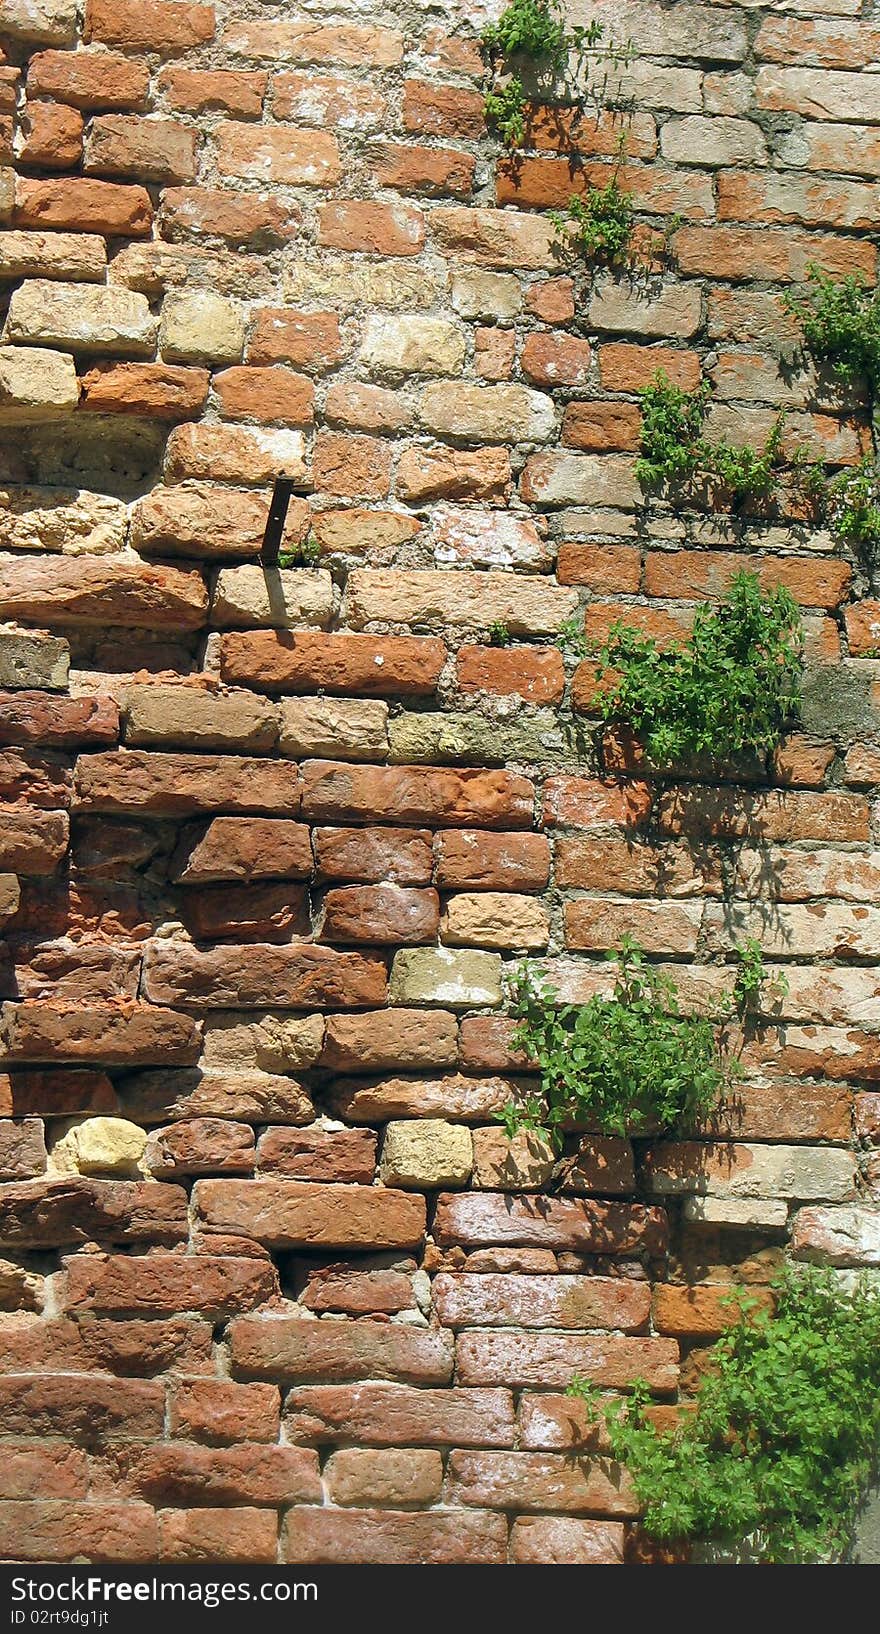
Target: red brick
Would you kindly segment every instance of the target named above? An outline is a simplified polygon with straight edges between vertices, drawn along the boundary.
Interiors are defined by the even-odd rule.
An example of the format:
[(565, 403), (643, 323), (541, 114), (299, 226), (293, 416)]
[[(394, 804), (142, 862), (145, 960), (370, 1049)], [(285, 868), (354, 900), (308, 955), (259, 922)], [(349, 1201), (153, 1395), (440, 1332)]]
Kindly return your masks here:
[(771, 791), (764, 793), (741, 792), (732, 797), (729, 792), (693, 786), (668, 791), (661, 796), (657, 815), (660, 831), (667, 834), (709, 835), (726, 838), (754, 836), (764, 839), (788, 841), (823, 839), (834, 841), (866, 841), (869, 836), (869, 808), (861, 796), (834, 792), (823, 793)]
[(675, 904), (667, 902), (620, 902), (611, 898), (597, 896), (564, 904), (565, 946), (580, 951), (610, 951), (619, 945), (623, 937), (630, 937), (652, 953), (695, 954), (701, 928), (702, 904)]
[(229, 190), (197, 187), (168, 187), (163, 194), (161, 220), (162, 236), (174, 241), (205, 237), (222, 239), (229, 245), (248, 245), (257, 248), (269, 247), (295, 237), (299, 228), (300, 214), (298, 206), (284, 204), (274, 198)]
[(84, 1452), (66, 1442), (50, 1440), (41, 1443), (24, 1441), (18, 1444), (8, 1441), (4, 1443), (2, 1466), (0, 1470), (0, 1498), (5, 1500), (52, 1499), (78, 1499), (87, 1497), (89, 1482), (88, 1462)]
[(200, 1040), (198, 1028), (190, 1018), (166, 1009), (159, 1010), (150, 1005), (103, 1006), (59, 1002), (32, 1001), (9, 1006), (4, 1019), (5, 1058), (10, 1061), (35, 1062), (87, 1061), (110, 1065), (192, 1064), (198, 1057)]
[(295, 1387), (286, 1397), (285, 1421), (288, 1434), (294, 1441), (307, 1440), (410, 1446), (512, 1446), (514, 1435), (513, 1401), (507, 1390), (474, 1388), (416, 1389), (393, 1383), (369, 1382), (350, 1386), (325, 1384)]
[(517, 1452), (454, 1451), (449, 1460), (449, 1496), (463, 1504), (537, 1511), (563, 1510), (578, 1513), (632, 1516), (638, 1513), (638, 1504), (628, 1476), (618, 1477), (601, 1464), (552, 1454)]
[(191, 935), (198, 941), (228, 940), (287, 941), (293, 936), (308, 936), (311, 926), (307, 893), (304, 888), (288, 884), (248, 884), (240, 886), (218, 886), (187, 890), (181, 904), (181, 917)]
[(873, 657), (880, 651), (880, 601), (865, 599), (845, 609), (845, 622), (850, 655), (856, 657)]
[(640, 585), (641, 566), (639, 549), (632, 546), (599, 545), (564, 542), (560, 545), (557, 566), (557, 578), (561, 584), (583, 584), (597, 592), (637, 593)]
[(455, 1065), (457, 1057), (457, 1025), (455, 1016), (438, 1010), (427, 1015), (424, 1011), (395, 1008), (359, 1016), (334, 1016), (328, 1019), (322, 1064), (338, 1071), (375, 1072), (406, 1070)]
[(438, 1451), (408, 1449), (404, 1451), (350, 1448), (332, 1453), (325, 1466), (324, 1474), (328, 1495), (334, 1505), (364, 1507), (375, 1504), (385, 1507), (427, 1505), (439, 1501), (443, 1479), (443, 1462)]
[(588, 379), (592, 353), (588, 342), (569, 335), (555, 335), (544, 333), (529, 335), (523, 347), (521, 360), (523, 372), (531, 382), (542, 387), (573, 386), (581, 385)]
[(69, 834), (69, 818), (61, 811), (40, 812), (31, 805), (0, 805), (0, 869), (26, 875), (44, 875), (53, 873), (66, 854)]
[(757, 58), (798, 66), (838, 69), (870, 67), (880, 54), (880, 30), (864, 22), (842, 18), (824, 17), (813, 20), (800, 17), (764, 16), (754, 46)]
[[(430, 1080), (398, 1077), (377, 1082), (363, 1079), (341, 1080), (332, 1085), (329, 1096), (334, 1111), (354, 1123), (384, 1122), (391, 1118), (438, 1117), (480, 1122), (495, 1116), (511, 1098), (511, 1086), (502, 1079), (474, 1079), (456, 1073)], [(492, 1026), (492, 1018), (480, 1018), (488, 1023)]]
[(511, 379), (513, 372), (516, 353), (516, 337), (514, 332), (500, 329), (482, 328), (474, 332), (474, 369), (483, 379), (496, 381)]
[(300, 426), (310, 426), (313, 416), (314, 389), (311, 381), (290, 369), (282, 367), (231, 367), (214, 376), (214, 385), (223, 415), (227, 418)]
[(230, 1008), (259, 1005), (290, 1008), (308, 1008), (312, 1006), (357, 1007), (384, 1002), (386, 990), (385, 963), (376, 958), (297, 943), (286, 945), (256, 944), (198, 949), (188, 944), (154, 943), (147, 950), (144, 968), (144, 989), (153, 1004), (163, 1004), (172, 992), (181, 1000), (209, 1008)]
[(160, 1562), (192, 1563), (203, 1562), (211, 1564), (230, 1562), (274, 1565), (277, 1558), (278, 1517), (266, 1510), (243, 1508), (219, 1509), (167, 1510), (158, 1513)]
[(8, 1372), (109, 1372), (123, 1376), (143, 1377), (173, 1369), (205, 1374), (213, 1372), (211, 1325), (193, 1318), (123, 1320), (98, 1318), (87, 1315), (75, 1322), (57, 1316), (14, 1327), (7, 1318), (0, 1334), (0, 1370)]
[(349, 880), (379, 883), (388, 881), (404, 885), (426, 885), (431, 883), (432, 865), (431, 834), (427, 831), (374, 827), (364, 828), (318, 828), (313, 830), (317, 873), (323, 880)]
[(466, 645), (459, 651), (456, 662), (456, 676), (460, 690), (466, 693), (484, 691), (496, 695), (517, 694), (532, 703), (558, 702), (564, 690), (564, 667), (561, 654), (557, 649), (530, 649), (522, 648), (500, 649)]
[(138, 1503), (76, 1503), (48, 1499), (40, 1502), (3, 1502), (0, 1506), (0, 1522), (7, 1558), (22, 1562), (67, 1562), (86, 1563), (154, 1562), (158, 1557), (156, 1517), (149, 1505)]
[(318, 242), (326, 247), (386, 256), (413, 256), (420, 252), (424, 243), (424, 218), (420, 210), (402, 203), (386, 203), (339, 200), (319, 207)]
[[(316, 1453), (303, 1449), (253, 1442), (240, 1446), (210, 1447), (182, 1441), (126, 1452), (120, 1471), (124, 1488), (155, 1503), (210, 1504), (224, 1505), (240, 1503), (274, 1508), (292, 1501), (321, 1502), (321, 1492)], [(271, 1387), (227, 1384), (224, 1389), (241, 1393), (237, 1399), (243, 1401), (245, 1390), (268, 1391)], [(217, 1380), (205, 1381), (208, 1390), (217, 1386)], [(278, 1391), (272, 1388), (272, 1395), (277, 1399)]]
[(402, 453), (398, 467), (396, 488), (399, 498), (412, 505), (435, 499), (484, 499), (503, 498), (508, 493), (511, 481), (510, 457), (506, 449), (494, 448), (473, 450), (409, 447)]
[(215, 134), (218, 173), (223, 177), (243, 178), (273, 185), (330, 187), (339, 180), (341, 173), (339, 150), (335, 137), (326, 133), (277, 124), (268, 126), (226, 121), (219, 125)]
[(304, 313), (285, 308), (263, 308), (256, 311), (247, 355), (248, 363), (260, 365), (286, 363), (319, 371), (334, 367), (341, 360), (342, 352), (338, 317), (332, 313)]
[(336, 497), (365, 498), (383, 498), (389, 495), (393, 453), (391, 445), (378, 439), (361, 435), (349, 435), (328, 431), (319, 431), (314, 442), (312, 474), (316, 489)]
[(221, 674), (226, 681), (252, 685), (267, 691), (277, 690), (308, 694), (323, 690), (334, 694), (387, 697), (428, 695), (434, 692), (447, 654), (443, 642), (434, 638), (377, 636), (357, 634), (261, 631), (223, 635), (220, 645)]
[(198, 1311), (217, 1322), (264, 1303), (277, 1294), (277, 1280), (273, 1265), (253, 1258), (213, 1257), (209, 1255), (175, 1255), (158, 1253), (138, 1257), (91, 1255), (74, 1257), (68, 1264), (67, 1302), (70, 1307), (116, 1313), (151, 1311), (170, 1315), (182, 1311)]
[(504, 1564), (507, 1556), (507, 1524), (502, 1516), (435, 1509), (425, 1514), (388, 1510), (345, 1510), (326, 1508), (292, 1508), (286, 1512), (282, 1538), (282, 1557), (298, 1566), (324, 1563), (342, 1565)]
[(575, 309), (573, 279), (565, 277), (547, 279), (534, 283), (526, 294), (526, 309), (541, 321), (548, 324), (563, 324), (568, 322), (574, 317)]
[(530, 828), (534, 794), (530, 781), (509, 772), (408, 767), (389, 768), (343, 765), (327, 761), (311, 761), (304, 764), (303, 812), (308, 818), (323, 821), (370, 819), (380, 810), (386, 819), (419, 826), (436, 822), (439, 826), (505, 828)]
[(787, 556), (775, 558), (744, 556), (740, 553), (678, 550), (673, 552), (648, 552), (645, 567), (645, 593), (650, 596), (679, 597), (696, 600), (719, 599), (725, 594), (731, 578), (738, 570), (757, 573), (766, 589), (782, 585), (804, 606), (834, 608), (847, 596), (852, 576), (849, 565), (832, 559)]
[(403, 107), (403, 122), (405, 130), (426, 135), (480, 140), (486, 136), (483, 95), (476, 89), (435, 83), (409, 78), (404, 84)]
[(260, 18), (254, 23), (246, 22), (228, 29), (224, 37), (225, 44), (238, 54), (275, 62), (279, 59), (303, 63), (326, 63), (362, 69), (366, 66), (385, 68), (397, 66), (403, 56), (404, 36), (394, 29), (336, 23), (326, 25), (310, 20), (293, 22), (269, 23)]
[(638, 827), (646, 822), (651, 810), (651, 793), (647, 784), (638, 782), (622, 783), (604, 783), (600, 781), (560, 774), (549, 779), (545, 788), (544, 826), (568, 825), (579, 828), (594, 829), (609, 826)]
[(132, 1440), (151, 1440), (163, 1434), (165, 1399), (164, 1382), (142, 1380), (123, 1380), (100, 1374), (45, 1373), (33, 1375), (9, 1374), (0, 1377), (0, 1396), (5, 1434), (24, 1434), (35, 1437), (60, 1436), (74, 1439), (117, 1438)]
[[(565, 1388), (575, 1374), (585, 1375), (596, 1385), (625, 1390), (635, 1378), (644, 1379), (653, 1389), (664, 1392), (675, 1390), (678, 1380), (678, 1345), (674, 1340), (595, 1334), (571, 1334), (514, 1330), (470, 1329), (456, 1337), (456, 1379), (463, 1384), (502, 1385), (514, 1388)], [(550, 1506), (543, 1502), (535, 1504), (539, 1510)]]
[[(740, 1319), (742, 1313), (735, 1299), (737, 1289), (727, 1284), (695, 1286), (666, 1284), (656, 1284), (652, 1293), (652, 1316), (654, 1328), (658, 1333), (691, 1338), (716, 1338)], [(769, 1290), (749, 1286), (744, 1290), (749, 1300), (766, 1310), (773, 1309), (773, 1296)]]
[(172, 863), (172, 878), (186, 883), (249, 882), (265, 878), (308, 878), (312, 870), (312, 855), (308, 828), (303, 824), (283, 819), (217, 817), (207, 827), (203, 825), (182, 831)]
[(860, 271), (873, 281), (876, 269), (876, 251), (868, 242), (850, 238), (826, 236), (772, 227), (762, 228), (719, 226), (714, 228), (683, 227), (674, 236), (673, 247), (678, 267), (685, 275), (704, 275), (736, 282), (757, 279), (773, 281), (800, 281), (806, 278), (809, 265), (814, 262), (835, 278)]
[(624, 1564), (624, 1527), (619, 1524), (594, 1520), (584, 1520), (566, 1516), (536, 1516), (519, 1518), (513, 1524), (510, 1542), (512, 1563), (544, 1565), (550, 1564), (569, 1565)]
[(648, 1284), (619, 1278), (501, 1274), (474, 1274), (452, 1275), (443, 1272), (433, 1280), (433, 1302), (442, 1326), (451, 1328), (494, 1327), (616, 1329), (627, 1333), (646, 1328), (652, 1304)]
[(146, 63), (134, 60), (114, 51), (98, 50), (59, 51), (48, 50), (32, 56), (28, 65), (27, 86), (29, 95), (45, 96), (90, 111), (101, 109), (114, 110), (140, 109), (145, 105), (149, 84), (149, 71)]
[(666, 1238), (666, 1218), (662, 1209), (616, 1203), (536, 1197), (513, 1198), (502, 1193), (449, 1194), (442, 1195), (438, 1200), (433, 1235), (441, 1246), (453, 1245), (514, 1244), (608, 1254), (645, 1253), (662, 1254)]
[(218, 1119), (200, 1119), (192, 1118), (152, 1132), (147, 1146), (146, 1159), (150, 1173), (159, 1178), (173, 1178), (179, 1175), (222, 1173), (249, 1173), (253, 1171), (255, 1160), (254, 1132), (249, 1125)]
[(634, 450), (638, 447), (641, 433), (641, 411), (637, 405), (613, 402), (578, 402), (569, 404), (563, 418), (562, 441), (567, 446), (593, 452), (624, 451)]
[(114, 556), (46, 557), (7, 558), (0, 569), (0, 613), (5, 618), (35, 622), (56, 620), (65, 625), (89, 624), (158, 629), (197, 629), (206, 622), (208, 598), (204, 581), (198, 572), (148, 564)]
[(145, 237), (150, 235), (153, 213), (150, 198), (145, 188), (76, 177), (40, 180), (18, 176), (16, 181), (13, 223), (16, 227), (39, 229), (46, 228), (97, 233), (109, 236)]
[(198, 1379), (177, 1380), (170, 1397), (170, 1432), (175, 1436), (216, 1444), (243, 1442), (276, 1442), (279, 1434), (280, 1400), (277, 1388), (260, 1383), (238, 1384), (228, 1380)]
[[(244, 1181), (208, 1180), (197, 1182), (194, 1194), (198, 1218), (213, 1229), (236, 1232), (281, 1248), (341, 1249), (362, 1250), (408, 1247), (418, 1245), (425, 1231), (425, 1198), (388, 1188), (352, 1187), (347, 1185), (263, 1179)], [(282, 1328), (272, 1327), (272, 1334), (282, 1334)]]
[(626, 154), (630, 159), (655, 157), (657, 146), (655, 122), (649, 114), (628, 112), (623, 119), (619, 110), (592, 109), (588, 115), (582, 106), (568, 107), (551, 104), (547, 106), (531, 104), (527, 111), (528, 146), (543, 151), (561, 151), (567, 154), (587, 155), (596, 154), (617, 155), (625, 128)]
[(80, 112), (66, 105), (30, 100), (26, 105), (23, 121), (24, 140), (20, 156), (23, 163), (49, 169), (69, 169), (78, 165), (82, 157), (84, 120)]
[(451, 148), (430, 148), (414, 144), (388, 143), (375, 149), (370, 155), (372, 172), (378, 186), (420, 195), (468, 198), (473, 191), (476, 162), (474, 156)]
[(169, 119), (143, 119), (135, 116), (111, 115), (97, 117), (91, 123), (84, 169), (89, 174), (116, 176), (134, 175), (141, 181), (168, 182), (185, 182), (195, 179), (198, 141), (197, 133), (181, 122)]
[(158, 78), (158, 84), (170, 106), (176, 110), (194, 114), (217, 110), (242, 118), (259, 119), (269, 75), (263, 71), (188, 69), (175, 66), (163, 69)]
[[(257, 1156), (260, 1173), (314, 1181), (371, 1184), (374, 1177), (377, 1137), (373, 1131), (361, 1129), (329, 1130), (317, 1125), (313, 1128), (297, 1129), (278, 1127), (265, 1129), (260, 1137)], [(322, 1308), (321, 1303), (309, 1302), (313, 1308)]]
[(292, 762), (249, 759), (243, 757), (152, 753), (133, 749), (80, 757), (77, 767), (76, 783), (79, 808), (86, 810), (121, 813), (150, 811), (170, 815), (187, 815), (210, 811), (290, 813), (298, 809), (298, 772)]
[(622, 342), (601, 345), (598, 352), (600, 380), (604, 390), (634, 393), (651, 383), (658, 372), (662, 371), (672, 383), (692, 392), (699, 384), (702, 371), (699, 355), (695, 351), (658, 346), (645, 346)]
[(436, 884), (443, 890), (473, 889), (512, 890), (526, 892), (544, 890), (549, 877), (550, 855), (546, 837), (538, 834), (499, 834), (478, 830), (448, 830), (439, 832), (435, 840)]
[(117, 706), (110, 697), (100, 695), (80, 698), (68, 698), (49, 693), (23, 691), (0, 692), (0, 743), (19, 744), (39, 743), (47, 748), (99, 745), (115, 743), (119, 735), (119, 719)]
[[(229, 1338), (232, 1367), (237, 1373), (256, 1377), (333, 1383), (362, 1378), (373, 1380), (383, 1378), (404, 1384), (441, 1385), (451, 1382), (453, 1361), (452, 1337), (448, 1333), (376, 1320), (312, 1320), (286, 1316), (260, 1319), (243, 1317), (230, 1324)], [(358, 1194), (344, 1188), (349, 1200)]]
[(663, 165), (637, 166), (596, 162), (573, 169), (570, 158), (520, 158), (499, 160), (496, 173), (496, 195), (498, 204), (538, 209), (565, 208), (573, 195), (585, 195), (591, 186), (603, 188), (614, 178), (618, 179), (621, 189), (632, 198), (635, 209), (659, 215), (674, 214), (694, 220), (709, 220), (715, 212), (710, 178), (697, 172)]
[(439, 928), (440, 903), (436, 892), (383, 883), (372, 885), (356, 885), (332, 889), (325, 894), (323, 905), (324, 915), (320, 934), (323, 941), (344, 943), (395, 944), (415, 945), (436, 942)]
[(340, 1266), (329, 1265), (312, 1271), (300, 1296), (300, 1304), (319, 1313), (334, 1312), (352, 1316), (393, 1315), (405, 1311), (414, 1311), (418, 1308), (411, 1275), (403, 1271), (389, 1270), (348, 1271)]
[(213, 5), (197, 4), (190, 0), (87, 0), (84, 37), (88, 42), (95, 41), (129, 50), (173, 52), (204, 44), (213, 38), (215, 30), (215, 14)]
[(349, 77), (299, 72), (281, 72), (273, 76), (273, 112), (276, 119), (295, 121), (332, 130), (373, 130), (382, 124), (387, 106), (386, 99), (374, 85)]
[(409, 412), (395, 392), (383, 388), (351, 382), (335, 382), (329, 388), (324, 407), (324, 416), (328, 423), (370, 433), (391, 433), (404, 429), (409, 422)]
[(207, 400), (210, 376), (207, 370), (160, 363), (103, 363), (95, 366), (82, 376), (80, 409), (104, 413), (131, 414), (175, 421), (197, 417), (203, 409)]

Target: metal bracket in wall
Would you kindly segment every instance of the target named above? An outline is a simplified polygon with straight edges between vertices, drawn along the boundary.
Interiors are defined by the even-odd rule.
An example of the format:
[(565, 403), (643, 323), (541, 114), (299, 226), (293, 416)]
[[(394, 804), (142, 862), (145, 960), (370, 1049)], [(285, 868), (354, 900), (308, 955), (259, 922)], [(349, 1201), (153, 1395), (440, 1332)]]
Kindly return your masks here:
[(273, 492), (260, 551), (260, 561), (265, 566), (277, 566), (290, 501), (293, 496), (306, 496), (313, 491), (311, 487), (284, 476), (277, 476), (274, 483)]

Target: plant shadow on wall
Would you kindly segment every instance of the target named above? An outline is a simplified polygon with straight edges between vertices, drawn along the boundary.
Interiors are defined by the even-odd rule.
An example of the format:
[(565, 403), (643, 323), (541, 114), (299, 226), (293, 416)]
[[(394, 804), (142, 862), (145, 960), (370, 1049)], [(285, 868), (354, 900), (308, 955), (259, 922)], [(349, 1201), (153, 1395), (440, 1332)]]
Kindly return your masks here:
[(613, 77), (629, 63), (632, 50), (630, 44), (615, 45), (600, 22), (569, 28), (564, 0), (512, 0), (496, 23), (486, 26), (480, 39), (488, 76), (484, 107), (487, 125), (510, 151), (515, 153), (525, 142), (531, 126), (538, 114), (550, 119), (556, 137), (565, 140), (575, 137), (591, 109), (597, 117), (603, 112)]
[(602, 1424), (612, 1457), (627, 1467), (642, 1511), (642, 1525), (650, 1537), (675, 1545), (716, 1546), (734, 1563), (846, 1563), (860, 1509), (877, 1474), (880, 1439), (880, 1293), (862, 1282), (847, 1290), (829, 1272), (790, 1267), (775, 1287), (775, 1313), (760, 1308), (742, 1289), (730, 1296), (732, 1327), (712, 1348), (694, 1400), (679, 1407), (676, 1425), (652, 1423), (649, 1386), (634, 1379), (628, 1397), (602, 1402), (590, 1381), (575, 1377), (568, 1391), (586, 1401), (590, 1420)]

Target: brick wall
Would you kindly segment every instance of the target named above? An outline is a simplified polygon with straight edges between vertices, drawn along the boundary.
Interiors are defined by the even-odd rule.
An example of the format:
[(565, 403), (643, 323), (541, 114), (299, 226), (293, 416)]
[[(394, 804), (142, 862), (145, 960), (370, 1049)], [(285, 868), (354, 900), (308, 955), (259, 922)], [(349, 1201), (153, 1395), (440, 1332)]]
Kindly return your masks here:
[[(784, 406), (789, 438), (844, 466), (866, 446), (866, 425), (826, 376), (779, 363), (796, 336), (779, 296), (810, 264), (875, 276), (880, 125), (877, 22), (857, 0), (751, 4), (571, 4), (574, 22), (599, 16), (636, 47), (618, 93), (635, 99), (623, 172), (645, 239), (678, 212), (671, 264), (640, 278), (559, 267), (546, 210), (609, 172), (621, 125), (609, 110), (583, 126), (575, 171), (556, 120), (537, 122), (534, 149), (515, 166), (484, 131), (477, 31), (499, 4), (217, 1), (0, 0), (0, 275), (5, 326), (0, 347), (0, 909), (5, 917), (0, 1115), (0, 1528), (7, 1559), (604, 1562), (644, 1557), (626, 1479), (607, 1469), (564, 1387), (580, 1371), (612, 1390), (645, 1375), (665, 1404), (691, 1385), (732, 1280), (764, 1286), (787, 1251), (844, 1267), (879, 1264), (880, 882), (871, 817), (880, 771), (879, 604), (832, 536), (783, 514), (758, 522), (646, 503), (633, 476), (639, 389), (660, 365), (686, 386), (711, 373), (713, 430), (760, 441)], [(525, 951), (540, 956), (566, 996), (586, 999), (606, 980), (600, 956), (633, 933), (700, 1004), (732, 983), (735, 936), (754, 933), (790, 983), (780, 1014), (749, 1037), (738, 1104), (698, 1142), (587, 1139), (562, 1185), (539, 1141), (507, 1141), (493, 1115), (528, 1078), (504, 1014), (503, 973)], [(744, 560), (803, 604), (809, 662), (803, 723), (768, 764), (656, 781), (623, 743), (596, 744), (589, 669), (565, 664), (554, 637), (575, 614), (597, 635), (619, 614), (668, 641)], [(317, 564), (264, 571), (258, 559), (272, 478), (282, 469), (313, 488), (291, 505), (284, 545), (316, 544)], [(492, 622), (507, 623), (511, 646), (489, 644)]]

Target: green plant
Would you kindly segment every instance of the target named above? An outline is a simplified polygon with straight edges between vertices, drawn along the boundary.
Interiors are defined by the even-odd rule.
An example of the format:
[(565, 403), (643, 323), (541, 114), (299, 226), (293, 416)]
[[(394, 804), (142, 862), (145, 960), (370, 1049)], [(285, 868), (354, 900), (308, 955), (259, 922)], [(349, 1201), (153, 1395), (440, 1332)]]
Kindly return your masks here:
[(714, 441), (705, 437), (702, 430), (712, 390), (706, 379), (691, 393), (671, 383), (662, 370), (640, 393), (642, 416), (639, 449), (635, 470), (638, 481), (647, 489), (703, 486), (717, 499), (724, 498), (733, 503), (770, 499), (777, 485), (777, 467), (780, 463), (784, 417), (779, 414), (762, 451), (730, 443), (725, 437)]
[(560, 237), (560, 249), (580, 256), (587, 260), (600, 260), (612, 265), (626, 259), (633, 233), (633, 208), (630, 195), (621, 189), (615, 173), (604, 188), (589, 186), (585, 194), (571, 196), (566, 212), (550, 211), (550, 219)]
[(880, 464), (877, 459), (866, 457), (857, 465), (842, 472), (828, 484), (828, 512), (830, 524), (838, 536), (850, 544), (867, 570), (872, 573), (880, 557)]
[(740, 751), (766, 752), (775, 746), (799, 708), (803, 637), (798, 605), (782, 586), (765, 593), (756, 574), (741, 571), (731, 579), (726, 596), (718, 606), (703, 604), (696, 609), (691, 633), (683, 645), (660, 650), (655, 641), (622, 622), (615, 622), (604, 645), (594, 650), (600, 682), (598, 708), (604, 721), (626, 724), (642, 739), (652, 762), (661, 767), (699, 754), (724, 761)]
[(802, 292), (789, 292), (784, 297), (785, 307), (799, 320), (808, 349), (816, 357), (831, 362), (837, 375), (846, 382), (865, 382), (874, 401), (880, 396), (880, 290), (870, 290), (859, 275), (848, 275), (838, 282), (814, 264), (808, 268), (808, 287)]
[[(515, 150), (525, 141), (528, 106), (535, 98), (556, 104), (570, 102), (580, 111), (590, 100), (601, 106), (604, 89), (604, 79), (593, 69), (605, 60), (618, 64), (629, 60), (629, 47), (618, 48), (605, 42), (605, 28), (600, 22), (569, 27), (563, 0), (511, 0), (497, 22), (483, 29), (481, 45), (489, 76), (484, 102), (486, 120), (506, 146)], [(523, 75), (530, 76), (534, 84), (534, 96), (528, 96)]]
[(502, 1118), (510, 1134), (522, 1128), (545, 1128), (560, 1146), (562, 1127), (576, 1121), (605, 1133), (621, 1135), (647, 1129), (670, 1129), (692, 1122), (712, 1109), (734, 1071), (722, 1056), (717, 1026), (711, 1017), (684, 1014), (674, 982), (645, 961), (644, 953), (632, 939), (624, 937), (616, 955), (617, 973), (611, 997), (596, 996), (583, 1006), (559, 1004), (553, 988), (537, 979), (527, 963), (516, 968), (511, 987), (511, 1013), (519, 1020), (512, 1042), (540, 1067), (540, 1094), (526, 1096), (506, 1108)]
[(759, 1010), (764, 989), (772, 998), (785, 998), (789, 992), (789, 982), (784, 972), (776, 975), (771, 982), (767, 977), (761, 945), (755, 938), (746, 938), (743, 943), (736, 947), (737, 969), (733, 992), (734, 1009), (744, 1017)]
[(648, 1534), (666, 1541), (699, 1540), (722, 1542), (747, 1539), (766, 1562), (810, 1563), (841, 1555), (849, 1546), (859, 1506), (875, 1473), (880, 1432), (880, 1297), (863, 1284), (845, 1292), (829, 1273), (806, 1269), (788, 1272), (777, 1287), (775, 1317), (755, 1308), (745, 1295), (734, 1296), (741, 1316), (712, 1350), (712, 1365), (698, 1386), (694, 1412), (683, 1414), (676, 1428), (656, 1429), (647, 1415), (650, 1389), (637, 1381), (627, 1402), (617, 1398), (600, 1407), (593, 1385), (581, 1378), (573, 1381), (569, 1392), (585, 1398), (595, 1418), (604, 1417), (613, 1457), (629, 1467)]
[(314, 534), (310, 533), (304, 540), (285, 546), (279, 551), (278, 562), (279, 567), (286, 568), (301, 566), (315, 566), (321, 558), (321, 546)]
[(511, 638), (509, 627), (504, 620), (499, 619), (491, 622), (488, 628), (489, 645), (496, 647), (505, 647), (510, 644)]

